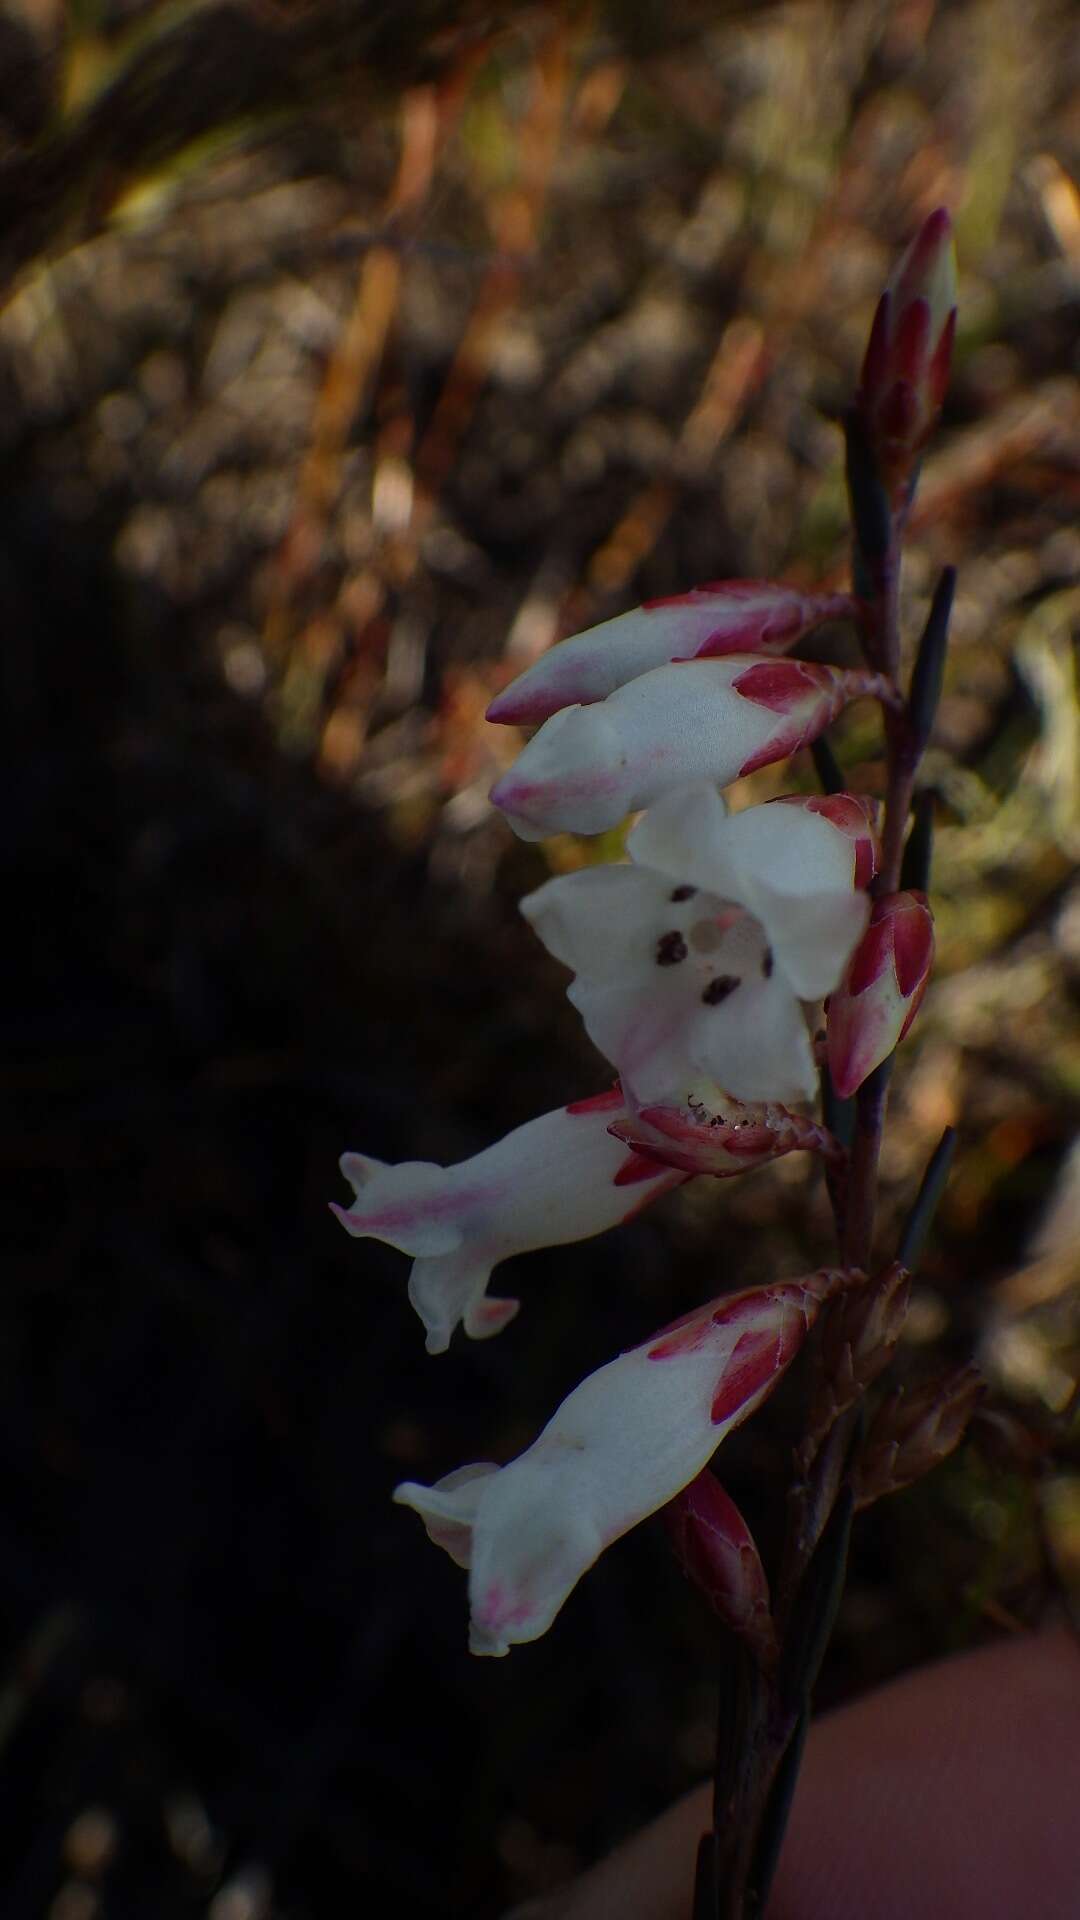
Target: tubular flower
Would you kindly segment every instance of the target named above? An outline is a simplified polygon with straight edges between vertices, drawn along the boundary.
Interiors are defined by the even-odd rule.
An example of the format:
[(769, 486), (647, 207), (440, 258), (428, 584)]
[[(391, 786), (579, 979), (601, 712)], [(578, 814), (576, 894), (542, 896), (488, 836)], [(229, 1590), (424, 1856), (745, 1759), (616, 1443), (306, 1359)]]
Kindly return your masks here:
[(512, 1254), (589, 1238), (631, 1217), (652, 1199), (680, 1184), (687, 1175), (625, 1146), (609, 1133), (610, 1124), (627, 1113), (619, 1088), (536, 1118), (469, 1160), (446, 1169), (425, 1161), (390, 1165), (357, 1153), (344, 1153), (339, 1166), (355, 1192), (356, 1203), (347, 1209), (331, 1202), (331, 1210), (353, 1237), (375, 1237), (414, 1257), (408, 1295), (426, 1329), (428, 1352), (444, 1352), (459, 1321), (470, 1337), (482, 1339), (500, 1331), (517, 1312), (518, 1300), (487, 1297), (486, 1290), (493, 1267)]
[(869, 925), (853, 956), (842, 985), (829, 999), (827, 1014), (827, 1054), (832, 1084), (839, 1097), (848, 1098), (900, 1043), (914, 1019), (928, 984), (934, 953), (933, 918), (924, 892), (912, 890), (883, 897), (874, 903)]
[(457, 1470), (431, 1487), (408, 1481), (396, 1489), (394, 1499), (417, 1510), (433, 1540), (470, 1571), (471, 1650), (477, 1654), (504, 1655), (512, 1644), (533, 1640), (545, 1632), (574, 1586), (603, 1549), (676, 1496), (703, 1470), (721, 1440), (765, 1399), (795, 1356), (824, 1299), (854, 1281), (847, 1271), (827, 1270), (796, 1281), (758, 1288), (714, 1301), (591, 1374), (571, 1393), (530, 1448), (503, 1468), (483, 1463)]
[(811, 806), (767, 804), (730, 817), (716, 790), (703, 781), (669, 794), (634, 827), (627, 841), (630, 864), (593, 867), (557, 877), (521, 901), (522, 910), (550, 952), (576, 973), (567, 995), (582, 1014), (589, 1036), (620, 1072), (632, 1108), (691, 1106), (697, 1087), (713, 1083), (739, 1102), (786, 1102), (810, 1097), (816, 1088), (816, 1071), (800, 1001), (817, 999), (835, 987), (868, 919), (869, 903), (856, 884), (874, 865), (864, 843), (873, 833), (859, 803), (843, 795), (862, 822), (862, 835)]
[(657, 1103), (638, 1108), (612, 1122), (610, 1132), (639, 1151), (689, 1174), (732, 1177), (797, 1150), (814, 1151), (833, 1161), (843, 1158), (843, 1151), (828, 1130), (805, 1116), (776, 1103), (743, 1103), (731, 1099), (718, 1087), (693, 1088), (683, 1106)]
[(695, 660), (660, 667), (638, 676), (595, 705), (566, 707), (545, 722), (490, 794), (520, 837), (531, 841), (561, 830), (592, 835), (617, 825), (628, 811), (650, 805), (674, 787), (704, 778), (721, 785), (788, 755), (817, 738), (850, 700), (869, 694), (896, 705), (894, 685), (882, 675), (813, 663), (733, 655), (725, 659)]
[(861, 372), (856, 408), (889, 485), (903, 485), (914, 457), (931, 432), (940, 411), (948, 379), (957, 315), (956, 261), (950, 217), (943, 208), (928, 217), (902, 257), (878, 304)]
[(529, 725), (540, 722), (565, 706), (598, 702), (634, 678), (672, 661), (740, 653), (784, 654), (823, 620), (851, 615), (856, 603), (846, 594), (810, 593), (769, 581), (738, 580), (713, 583), (680, 595), (654, 600), (560, 642), (495, 698), (486, 712), (489, 721)]

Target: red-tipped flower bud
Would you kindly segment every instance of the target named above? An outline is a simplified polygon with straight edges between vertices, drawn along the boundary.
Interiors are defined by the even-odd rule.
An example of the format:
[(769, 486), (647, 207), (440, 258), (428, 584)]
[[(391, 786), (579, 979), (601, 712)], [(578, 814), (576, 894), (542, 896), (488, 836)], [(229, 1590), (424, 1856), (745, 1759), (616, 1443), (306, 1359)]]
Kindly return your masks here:
[(834, 1091), (842, 1098), (849, 1097), (888, 1056), (908, 1031), (920, 1004), (929, 979), (934, 952), (933, 919), (924, 893), (913, 890), (885, 896), (875, 903), (867, 930), (853, 955), (842, 985), (828, 1000), (828, 1063)]
[(914, 458), (936, 423), (947, 383), (956, 323), (957, 297), (955, 252), (950, 217), (943, 208), (929, 215), (901, 259), (878, 303), (864, 360), (855, 404), (867, 441), (878, 460), (887, 486), (894, 491), (905, 484)]
[(706, 1468), (663, 1509), (663, 1517), (676, 1557), (687, 1577), (697, 1585), (724, 1622), (746, 1642), (761, 1665), (768, 1667), (775, 1663), (777, 1648), (767, 1578), (754, 1540), (738, 1508), (711, 1472)]

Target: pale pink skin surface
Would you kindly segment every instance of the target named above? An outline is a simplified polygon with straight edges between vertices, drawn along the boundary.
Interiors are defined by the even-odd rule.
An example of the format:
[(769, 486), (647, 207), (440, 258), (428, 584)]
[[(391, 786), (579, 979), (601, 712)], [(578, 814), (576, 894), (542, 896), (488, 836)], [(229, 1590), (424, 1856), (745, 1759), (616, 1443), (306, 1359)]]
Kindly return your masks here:
[(784, 653), (824, 619), (850, 614), (853, 605), (848, 595), (810, 594), (765, 581), (729, 581), (647, 603), (559, 643), (499, 694), (486, 710), (489, 722), (537, 724), (565, 706), (598, 702), (638, 675), (675, 660), (716, 656), (729, 653)]
[(436, 1541), (470, 1564), (471, 1649), (479, 1654), (506, 1655), (511, 1644), (535, 1639), (546, 1630), (575, 1584), (605, 1547), (671, 1499), (701, 1471), (724, 1436), (759, 1405), (789, 1364), (828, 1293), (844, 1280), (831, 1272), (716, 1300), (587, 1377), (567, 1398), (530, 1448), (506, 1466), (459, 1471), (433, 1487), (404, 1482), (393, 1497), (418, 1511)]
[[(1080, 1774), (1080, 1651), (1072, 1634), (1062, 1629), (1013, 1639), (921, 1669), (816, 1722), (812, 1727), (767, 1915), (769, 1920), (1029, 1920), (1076, 1920), (1080, 1882), (1080, 1831), (1076, 1820)], [(542, 1920), (685, 1920), (691, 1906), (696, 1845), (709, 1820), (710, 1790), (703, 1785), (573, 1886), (553, 1894)]]
[(445, 1169), (420, 1161), (389, 1167), (358, 1154), (343, 1155), (342, 1170), (356, 1189), (357, 1201), (348, 1209), (332, 1203), (332, 1210), (351, 1236), (377, 1238), (415, 1256), (409, 1295), (427, 1329), (429, 1351), (444, 1351), (459, 1320), (472, 1337), (483, 1338), (500, 1330), (515, 1313), (517, 1302), (486, 1298), (486, 1287), (493, 1267), (512, 1254), (588, 1238), (617, 1224), (687, 1177), (671, 1167), (648, 1169), (634, 1153), (608, 1133), (610, 1122), (626, 1112), (617, 1090), (552, 1112), (525, 1124), (468, 1161)]

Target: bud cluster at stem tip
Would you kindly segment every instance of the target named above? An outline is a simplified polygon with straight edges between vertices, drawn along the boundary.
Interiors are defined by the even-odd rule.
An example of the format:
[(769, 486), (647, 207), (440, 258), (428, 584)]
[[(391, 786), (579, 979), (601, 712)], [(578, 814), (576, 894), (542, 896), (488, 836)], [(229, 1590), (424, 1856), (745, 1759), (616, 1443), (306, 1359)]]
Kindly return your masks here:
[(930, 214), (906, 250), (878, 302), (863, 363), (855, 408), (863, 434), (877, 461), (887, 489), (894, 498), (905, 491), (916, 455), (930, 434), (940, 411), (949, 374), (957, 317), (957, 281), (952, 226), (948, 212), (941, 207)]

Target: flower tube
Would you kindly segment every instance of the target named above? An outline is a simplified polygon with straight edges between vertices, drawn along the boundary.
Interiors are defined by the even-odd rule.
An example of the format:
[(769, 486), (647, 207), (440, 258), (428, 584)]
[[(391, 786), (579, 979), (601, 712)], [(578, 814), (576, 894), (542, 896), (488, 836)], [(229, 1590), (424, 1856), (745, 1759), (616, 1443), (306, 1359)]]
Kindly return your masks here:
[(896, 705), (895, 687), (884, 676), (814, 663), (736, 655), (721, 659), (689, 661), (657, 668), (632, 680), (595, 705), (564, 708), (544, 723), (490, 794), (520, 837), (531, 841), (562, 830), (592, 835), (617, 825), (629, 811), (650, 805), (676, 786), (705, 778), (721, 786), (788, 755), (817, 738), (851, 699), (870, 694)]
[(594, 1372), (569, 1395), (530, 1449), (502, 1468), (484, 1462), (455, 1471), (431, 1487), (414, 1482), (400, 1484), (393, 1497), (419, 1513), (432, 1539), (470, 1572), (470, 1650), (496, 1656), (543, 1634), (582, 1575), (607, 1546), (672, 1499), (701, 1473), (722, 1439), (764, 1401), (796, 1354), (823, 1301), (856, 1279), (846, 1270), (826, 1270), (798, 1280), (759, 1288), (715, 1300)]
[(499, 1332), (518, 1311), (518, 1300), (488, 1297), (486, 1290), (493, 1267), (513, 1254), (588, 1238), (628, 1219), (655, 1198), (686, 1180), (686, 1174), (623, 1144), (609, 1133), (610, 1124), (627, 1114), (619, 1088), (531, 1120), (469, 1160), (447, 1168), (423, 1161), (389, 1165), (357, 1153), (345, 1153), (339, 1163), (357, 1198), (350, 1208), (331, 1203), (331, 1210), (353, 1237), (375, 1237), (414, 1257), (408, 1295), (426, 1329), (428, 1352), (444, 1352), (459, 1322), (469, 1337), (480, 1339)]
[(813, 593), (769, 581), (734, 580), (699, 587), (683, 594), (653, 600), (558, 643), (494, 698), (486, 713), (491, 722), (535, 725), (568, 705), (596, 703), (642, 673), (674, 661), (732, 654), (776, 655), (785, 653), (824, 620), (851, 616), (857, 606), (849, 594)]

